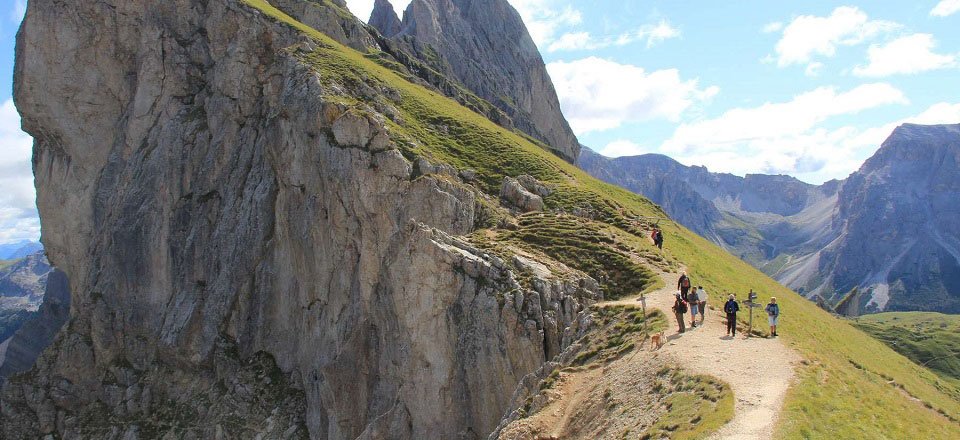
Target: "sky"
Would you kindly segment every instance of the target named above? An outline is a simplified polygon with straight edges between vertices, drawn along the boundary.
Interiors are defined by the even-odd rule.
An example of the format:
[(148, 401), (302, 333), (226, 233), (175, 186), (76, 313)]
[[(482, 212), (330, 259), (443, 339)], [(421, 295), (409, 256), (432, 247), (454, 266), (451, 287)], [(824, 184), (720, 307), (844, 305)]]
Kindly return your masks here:
[[(736, 2), (648, 0), (509, 0), (522, 16), (548, 67), (565, 115), (582, 144), (610, 157), (651, 153), (666, 154), (688, 165), (703, 165), (716, 172), (786, 174), (814, 184), (847, 177), (872, 155), (894, 128), (901, 123), (960, 123), (960, 0), (813, 1), (793, 2), (742, 0)], [(11, 98), (15, 33), (23, 14), (26, 0), (1, 0), (0, 9), (0, 109), (0, 244), (40, 237), (30, 160), (32, 140), (19, 130), (20, 120)], [(374, 0), (347, 0), (348, 7), (362, 20), (368, 18)], [(410, 0), (395, 0), (394, 5), (400, 16)]]

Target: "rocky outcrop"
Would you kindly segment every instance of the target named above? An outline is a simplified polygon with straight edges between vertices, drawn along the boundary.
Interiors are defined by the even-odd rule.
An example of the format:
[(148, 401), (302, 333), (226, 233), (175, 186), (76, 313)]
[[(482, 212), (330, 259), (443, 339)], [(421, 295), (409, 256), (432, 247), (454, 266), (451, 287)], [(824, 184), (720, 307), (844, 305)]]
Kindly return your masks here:
[(26, 130), (35, 137), (34, 167), (44, 240), (50, 260), (70, 278), (72, 317), (29, 372), (10, 377), (1, 392), (3, 438), (317, 438), (479, 438), (496, 428), (520, 380), (570, 343), (581, 309), (600, 297), (596, 281), (576, 272), (555, 276), (507, 262), (459, 238), (474, 229), (478, 190), (457, 176), (416, 172), (416, 159), (396, 148), (390, 109), (399, 93), (375, 79), (341, 79), (309, 61), (322, 44), (243, 2), (231, 0), (171, 2), (148, 0), (57, 3), (50, 0), (29, 1), (17, 46), (15, 99)]
[(511, 207), (517, 209), (521, 212), (536, 212), (543, 211), (546, 207), (542, 198), (547, 196), (552, 192), (549, 188), (531, 176), (527, 175), (521, 175), (516, 178), (508, 177), (504, 178), (500, 194), (501, 198)]
[(4, 356), (0, 356), (0, 381), (12, 374), (24, 372), (31, 368), (42, 351), (53, 341), (54, 337), (69, 317), (70, 300), (69, 283), (64, 273), (54, 269), (47, 276), (44, 288), (43, 301), (35, 315), (24, 323), (8, 341)]
[(580, 145), (561, 112), (556, 92), (541, 57), (520, 16), (506, 0), (413, 0), (404, 13), (401, 31), (395, 32), (386, 10), (392, 8), (387, 0), (381, 0), (369, 22), (403, 49), (445, 76), (456, 80), (477, 95), (506, 113), (517, 128), (546, 144), (548, 148), (572, 163), (579, 155)]
[(389, 0), (375, 0), (374, 5), (368, 24), (376, 29), (385, 37), (389, 38), (394, 36), (403, 30), (401, 21)]

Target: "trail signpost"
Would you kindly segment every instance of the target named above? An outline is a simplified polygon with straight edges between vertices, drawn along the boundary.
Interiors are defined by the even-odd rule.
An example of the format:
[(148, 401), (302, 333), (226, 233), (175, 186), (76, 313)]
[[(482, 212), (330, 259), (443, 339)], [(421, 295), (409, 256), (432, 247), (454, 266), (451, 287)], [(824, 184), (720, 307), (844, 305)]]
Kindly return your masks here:
[(748, 329), (746, 337), (750, 338), (752, 334), (753, 316), (753, 310), (758, 307), (760, 307), (763, 305), (756, 302), (757, 294), (751, 289), (748, 295), (748, 299), (743, 303), (748, 306), (750, 311), (749, 316), (749, 322)]

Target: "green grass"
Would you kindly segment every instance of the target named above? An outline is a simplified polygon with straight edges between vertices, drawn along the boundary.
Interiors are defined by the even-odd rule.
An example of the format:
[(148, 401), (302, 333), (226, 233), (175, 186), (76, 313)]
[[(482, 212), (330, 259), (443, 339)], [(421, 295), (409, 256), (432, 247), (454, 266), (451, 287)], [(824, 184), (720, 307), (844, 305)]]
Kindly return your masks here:
[(655, 388), (661, 393), (670, 394), (666, 401), (667, 412), (658, 419), (652, 426), (639, 436), (640, 440), (668, 438), (674, 440), (697, 439), (718, 429), (732, 419), (734, 412), (734, 397), (728, 385), (708, 376), (686, 374), (679, 368), (665, 368), (658, 372)]
[(854, 321), (854, 325), (868, 333), (916, 363), (926, 367), (953, 381), (960, 381), (960, 316), (926, 312), (890, 312), (863, 316)]
[(663, 330), (666, 326), (666, 318), (658, 309), (648, 312), (645, 319), (640, 307), (613, 306), (595, 309), (595, 330), (590, 333), (587, 339), (581, 341), (585, 346), (572, 362), (572, 366), (581, 366), (598, 362), (605, 363), (613, 360), (635, 348), (637, 344), (642, 343), (649, 335)]
[[(960, 425), (948, 419), (960, 419), (960, 403), (938, 387), (939, 378), (843, 320), (834, 317), (718, 247), (673, 222), (661, 222), (666, 238), (665, 252), (651, 254), (649, 265), (686, 265), (694, 283), (704, 285), (716, 307), (724, 291), (735, 292), (741, 297), (751, 288), (759, 292), (761, 302), (775, 294), (783, 310), (779, 332), (783, 341), (801, 354), (805, 362), (797, 368), (797, 380), (788, 393), (776, 438), (960, 438)], [(261, 0), (247, 0), (248, 4), (322, 42), (313, 54), (294, 54), (313, 67), (322, 81), (348, 85), (359, 83), (395, 90), (401, 98), (392, 103), (402, 116), (402, 121), (389, 126), (405, 155), (419, 154), (432, 160), (478, 171), (478, 188), (496, 199), (503, 176), (529, 174), (556, 188), (545, 201), (550, 209), (567, 212), (584, 211), (634, 248), (651, 253), (646, 226), (629, 220), (637, 216), (666, 217), (663, 211), (648, 200), (620, 188), (597, 181), (520, 134), (506, 130), (449, 99), (404, 80), (399, 74), (299, 23)], [(347, 102), (357, 97), (329, 97)], [(360, 106), (374, 104), (370, 102), (355, 102)], [(756, 353), (759, 362), (765, 353)]]

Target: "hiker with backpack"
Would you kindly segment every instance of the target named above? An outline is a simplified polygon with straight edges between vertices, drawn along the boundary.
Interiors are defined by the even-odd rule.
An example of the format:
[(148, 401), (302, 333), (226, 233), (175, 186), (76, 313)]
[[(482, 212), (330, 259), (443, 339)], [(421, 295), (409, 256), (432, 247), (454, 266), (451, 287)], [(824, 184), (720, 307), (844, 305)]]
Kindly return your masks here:
[(705, 291), (702, 286), (698, 286), (696, 295), (696, 299), (698, 303), (699, 307), (700, 317), (700, 325), (703, 325), (705, 318), (705, 313), (707, 305), (707, 295)]
[(689, 278), (685, 272), (683, 272), (678, 280), (677, 287), (680, 291), (681, 296), (685, 302), (689, 300), (688, 295), (691, 285), (692, 284)]
[(696, 295), (696, 291), (693, 291), (688, 294), (688, 302), (691, 318), (690, 329), (697, 327), (696, 317), (699, 312), (699, 303), (698, 299)]
[(775, 297), (770, 297), (770, 303), (764, 308), (768, 315), (768, 319), (770, 327), (770, 334), (774, 337), (778, 336), (777, 333), (777, 327), (778, 319), (780, 312), (779, 306)]
[(658, 227), (654, 227), (651, 234), (651, 238), (655, 246), (662, 250), (663, 240), (663, 236), (662, 231)]
[(736, 330), (736, 322), (737, 318), (736, 315), (740, 308), (733, 294), (729, 294), (728, 300), (724, 305), (724, 312), (726, 313), (727, 323), (727, 336), (735, 336)]
[(687, 311), (687, 304), (680, 295), (680, 291), (675, 294), (675, 302), (672, 308), (678, 323), (678, 333), (685, 333), (685, 326), (684, 315)]

